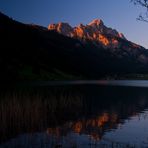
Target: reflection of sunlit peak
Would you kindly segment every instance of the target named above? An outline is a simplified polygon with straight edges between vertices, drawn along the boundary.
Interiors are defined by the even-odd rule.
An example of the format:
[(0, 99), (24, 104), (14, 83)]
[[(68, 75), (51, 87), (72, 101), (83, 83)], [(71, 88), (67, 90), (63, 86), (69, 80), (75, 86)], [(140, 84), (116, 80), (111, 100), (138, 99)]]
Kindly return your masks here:
[(59, 137), (60, 135), (60, 130), (57, 126), (56, 128), (48, 128), (46, 132), (47, 132), (48, 135), (53, 135)]
[(111, 122), (113, 123), (117, 123), (118, 118), (118, 114), (116, 113), (112, 113), (111, 116)]
[(80, 133), (82, 129), (83, 125), (82, 127), (82, 122), (80, 121), (78, 122), (77, 122), (73, 125), (73, 129), (75, 133)]
[(109, 121), (109, 114), (107, 113), (103, 113), (102, 116), (101, 115), (98, 119), (98, 126), (100, 127), (104, 125), (105, 123)]
[(97, 133), (91, 133), (90, 137), (95, 140), (98, 141), (100, 141), (102, 139), (101, 135), (100, 135)]

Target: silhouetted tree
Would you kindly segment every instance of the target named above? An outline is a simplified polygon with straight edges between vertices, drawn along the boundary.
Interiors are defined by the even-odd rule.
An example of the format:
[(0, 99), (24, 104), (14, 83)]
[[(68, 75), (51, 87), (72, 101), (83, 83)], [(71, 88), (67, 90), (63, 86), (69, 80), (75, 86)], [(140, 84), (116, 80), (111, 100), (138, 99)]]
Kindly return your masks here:
[(132, 1), (135, 5), (139, 5), (145, 8), (146, 10), (145, 14), (141, 13), (137, 19), (141, 21), (143, 21), (148, 22), (148, 0), (131, 0), (131, 3)]

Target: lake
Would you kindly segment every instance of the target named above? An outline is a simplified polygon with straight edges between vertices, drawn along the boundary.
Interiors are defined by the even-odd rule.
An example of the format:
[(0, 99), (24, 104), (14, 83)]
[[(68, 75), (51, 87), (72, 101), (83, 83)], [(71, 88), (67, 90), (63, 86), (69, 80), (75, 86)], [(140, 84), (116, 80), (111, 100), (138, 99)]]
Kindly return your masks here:
[(72, 81), (64, 82), (66, 81), (54, 82), (34, 82), (29, 84), (23, 83), (23, 84), (0, 86), (0, 148), (97, 148), (95, 147), (104, 148), (114, 148), (131, 147), (133, 148), (148, 147), (148, 81), (135, 80), (133, 81), (124, 80), (114, 81), (107, 81)]

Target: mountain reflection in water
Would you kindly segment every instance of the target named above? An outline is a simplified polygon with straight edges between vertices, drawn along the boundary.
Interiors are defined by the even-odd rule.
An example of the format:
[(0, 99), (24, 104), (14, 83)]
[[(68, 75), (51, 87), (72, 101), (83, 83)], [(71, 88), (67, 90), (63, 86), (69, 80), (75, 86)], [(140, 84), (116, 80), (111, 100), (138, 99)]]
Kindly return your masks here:
[[(119, 87), (113, 86), (76, 85), (74, 86), (59, 86), (24, 88), (1, 89), (0, 100), (0, 134), (1, 132), (0, 141), (0, 148), (11, 147), (22, 147), (26, 148), (31, 147), (79, 147), (102, 146), (113, 147), (115, 144), (122, 147), (147, 145), (148, 141), (148, 135), (145, 133), (148, 129), (145, 123), (148, 121), (147, 115), (148, 103), (148, 88)], [(135, 124), (146, 130), (142, 133), (143, 139), (138, 138), (135, 142), (134, 136), (142, 136), (135, 133), (133, 135), (130, 127), (131, 122), (134, 128)], [(128, 131), (133, 137), (127, 140), (126, 138)], [(122, 136), (122, 131), (126, 133)], [(134, 130), (138, 133), (138, 129)]]

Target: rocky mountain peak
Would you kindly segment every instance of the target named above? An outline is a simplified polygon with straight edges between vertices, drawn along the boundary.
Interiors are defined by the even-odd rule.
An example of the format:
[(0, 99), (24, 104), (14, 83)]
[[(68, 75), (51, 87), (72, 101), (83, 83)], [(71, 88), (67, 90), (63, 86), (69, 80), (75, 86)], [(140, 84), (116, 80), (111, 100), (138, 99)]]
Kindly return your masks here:
[(104, 25), (103, 21), (100, 19), (95, 19), (87, 25), (92, 26), (96, 25), (97, 26)]
[(101, 19), (96, 19), (87, 24), (88, 25), (83, 25), (82, 23), (75, 27), (70, 26), (68, 23), (62, 23), (62, 22), (55, 24), (51, 24), (48, 26), (48, 30), (52, 30), (57, 31), (57, 32), (69, 37), (80, 39), (81, 41), (90, 40), (93, 42), (98, 43), (99, 47), (101, 45), (106, 48), (110, 47), (113, 48), (119, 48), (120, 46), (120, 41), (119, 43), (118, 38), (125, 40), (127, 40), (126, 39), (122, 33), (120, 33), (114, 29), (106, 27)]
[(123, 39), (126, 39), (124, 35), (122, 34), (124, 33), (118, 33), (119, 37)]
[(71, 33), (73, 30), (73, 28), (67, 23), (63, 23), (61, 22), (57, 24), (51, 24), (48, 26), (48, 30), (53, 30), (58, 32), (66, 36), (71, 37)]

